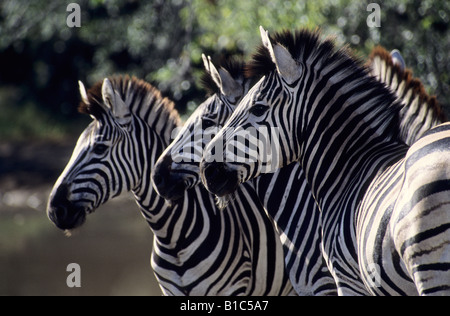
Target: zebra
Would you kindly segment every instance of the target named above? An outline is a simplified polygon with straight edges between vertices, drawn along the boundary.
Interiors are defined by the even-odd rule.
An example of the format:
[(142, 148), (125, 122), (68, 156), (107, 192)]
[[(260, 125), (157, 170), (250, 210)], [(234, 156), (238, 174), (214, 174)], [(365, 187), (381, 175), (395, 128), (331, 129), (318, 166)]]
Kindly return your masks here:
[(402, 103), (400, 111), (400, 137), (407, 145), (411, 145), (416, 141), (427, 131), (431, 128), (447, 121), (446, 115), (439, 104), (435, 96), (430, 96), (426, 93), (423, 85), (419, 79), (413, 77), (412, 71), (405, 68), (405, 63), (399, 51), (394, 49), (390, 54), (383, 47), (377, 46), (371, 52), (367, 66), (370, 70), (370, 73), (378, 80), (386, 84), (395, 95), (397, 101)]
[(202, 181), (213, 194), (224, 195), (234, 191), (236, 186), (270, 170), (262, 168), (261, 154), (244, 162), (229, 160), (230, 152), (246, 151), (249, 142), (239, 143), (235, 141), (237, 131), (264, 126), (277, 127), (279, 150), (272, 167), (280, 168), (294, 162), (299, 162), (321, 213), (323, 241), (322, 248), (328, 266), (336, 282), (339, 295), (429, 295), (450, 294), (450, 214), (448, 210), (450, 185), (449, 150), (450, 124), (444, 123), (425, 133), (409, 147), (399, 136), (402, 106), (385, 86), (368, 74), (362, 63), (345, 48), (337, 49), (331, 39), (321, 40), (319, 31), (300, 30), (293, 32), (288, 31), (277, 33), (272, 37), (261, 27), (262, 44), (254, 54), (248, 70), (250, 75), (260, 74), (262, 78), (243, 99), (228, 121), (206, 148), (200, 165)]
[(79, 111), (89, 115), (94, 119), (80, 136), (69, 162), (52, 189), (49, 199), (47, 211), (48, 216), (60, 229), (71, 230), (83, 224), (87, 215), (109, 200), (127, 191), (132, 191), (140, 210), (154, 234), (151, 264), (164, 295), (286, 295), (293, 291), (284, 267), (282, 247), (271, 222), (256, 212), (241, 213), (237, 210), (244, 209), (255, 210), (253, 192), (243, 187), (239, 205), (231, 203), (223, 213), (216, 207), (214, 197), (201, 187), (191, 190), (179, 201), (169, 206), (152, 188), (150, 175), (156, 160), (170, 141), (173, 129), (181, 125), (180, 117), (171, 100), (162, 97), (158, 90), (144, 81), (128, 76), (118, 76), (103, 79), (87, 91), (80, 82), (81, 105)]
[[(255, 179), (255, 188), (269, 215), (276, 222), (285, 250), (286, 266), (289, 272), (291, 281), (298, 294), (330, 295), (335, 293), (335, 285), (319, 267), (323, 267), (322, 257), (315, 251), (320, 251), (320, 237), (319, 214), (316, 204), (307, 188), (302, 170), (298, 164), (292, 164), (272, 174), (267, 174)], [(199, 171), (199, 160), (204, 149), (217, 127), (222, 126), (234, 110), (236, 104), (248, 90), (253, 78), (244, 78), (244, 62), (232, 59), (224, 61), (218, 71), (208, 57), (202, 55), (206, 72), (202, 83), (212, 96), (197, 108), (185, 124), (177, 137), (162, 154), (155, 167), (156, 174), (164, 174), (165, 182), (158, 182), (157, 190), (160, 195), (169, 200), (177, 198), (200, 182)], [(396, 67), (395, 62), (403, 57), (397, 52), (391, 56), (383, 47), (378, 47), (372, 52), (367, 64), (372, 74), (398, 94), (399, 99), (404, 97), (406, 91), (413, 89), (406, 101), (410, 101), (415, 95), (419, 81), (412, 78), (411, 72), (404, 69), (404, 61), (399, 62), (401, 66)], [(421, 107), (433, 109), (427, 112), (435, 114), (435, 98), (430, 98), (434, 103)], [(416, 122), (416, 124), (426, 125), (424, 121)], [(173, 162), (177, 154), (179, 162)], [(272, 191), (268, 188), (279, 188)]]
[[(320, 214), (307, 186), (302, 170), (298, 164), (293, 164), (273, 174), (267, 174), (256, 179), (253, 183), (258, 199), (257, 205), (261, 200), (269, 216), (276, 222), (285, 253), (285, 264), (296, 292), (301, 295), (337, 295), (336, 286), (325, 264), (320, 248), (321, 237), (320, 228)], [(169, 200), (175, 200), (183, 196), (185, 190), (189, 190), (201, 183), (199, 165), (203, 150), (219, 126), (223, 125), (234, 110), (235, 106), (248, 91), (253, 80), (244, 76), (245, 65), (243, 61), (233, 58), (223, 60), (218, 71), (209, 57), (202, 55), (206, 72), (202, 79), (204, 86), (211, 96), (197, 108), (184, 125), (173, 142), (169, 145), (156, 163), (154, 173), (155, 187), (160, 195)], [(304, 198), (297, 193), (301, 190), (305, 190)], [(290, 215), (286, 210), (294, 210)], [(272, 191), (273, 186), (280, 189)], [(238, 197), (234, 196), (232, 200), (236, 201)]]

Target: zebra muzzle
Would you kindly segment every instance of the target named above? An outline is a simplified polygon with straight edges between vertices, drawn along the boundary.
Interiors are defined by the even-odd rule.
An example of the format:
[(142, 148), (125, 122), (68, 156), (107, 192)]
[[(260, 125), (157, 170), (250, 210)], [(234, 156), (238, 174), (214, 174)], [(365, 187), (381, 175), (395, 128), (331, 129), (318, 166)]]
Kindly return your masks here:
[(213, 162), (203, 162), (201, 165), (200, 170), (203, 182), (206, 188), (212, 193), (220, 197), (233, 193), (239, 185), (239, 183), (236, 171), (226, 169), (224, 163), (215, 162), (215, 161)]
[(171, 201), (179, 200), (183, 197), (186, 190), (186, 185), (184, 179), (180, 177), (173, 173), (172, 166), (173, 161), (169, 154), (159, 160), (155, 166), (152, 176), (152, 180), (157, 193), (161, 196), (166, 200)]
[(63, 230), (73, 229), (80, 226), (84, 223), (86, 216), (86, 211), (84, 207), (77, 206), (76, 204), (69, 200), (69, 188), (67, 184), (62, 183), (58, 187), (54, 188), (50, 196), (47, 209), (47, 214), (50, 220), (59, 228)]

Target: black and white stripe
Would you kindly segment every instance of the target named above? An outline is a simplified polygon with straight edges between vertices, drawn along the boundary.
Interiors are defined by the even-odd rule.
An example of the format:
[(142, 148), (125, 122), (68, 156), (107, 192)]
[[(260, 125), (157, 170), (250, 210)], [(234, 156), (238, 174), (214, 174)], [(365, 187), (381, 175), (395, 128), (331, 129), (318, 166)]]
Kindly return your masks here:
[[(201, 166), (202, 176), (207, 187), (214, 193), (225, 194), (236, 186), (233, 179), (241, 183), (261, 174), (261, 162), (252, 160), (245, 162), (211, 162), (214, 155), (213, 149), (222, 146), (228, 149), (233, 146), (233, 129), (266, 126), (280, 128), (280, 168), (294, 161), (300, 162), (313, 195), (321, 211), (324, 254), (329, 268), (337, 283), (339, 294), (346, 295), (385, 294), (448, 294), (450, 287), (450, 232), (448, 228), (449, 152), (447, 141), (447, 125), (437, 127), (440, 133), (429, 131), (409, 148), (400, 135), (402, 107), (393, 94), (371, 76), (347, 50), (336, 50), (331, 40), (320, 41), (318, 33), (306, 31), (278, 33), (272, 39), (262, 30), (263, 45), (255, 55), (250, 71), (264, 76), (247, 94), (224, 127), (207, 147)], [(222, 170), (220, 179), (212, 172), (212, 168)], [(411, 157), (426, 157), (429, 159), (415, 159)], [(428, 133), (433, 133), (434, 138), (427, 137)]]
[[(307, 185), (302, 170), (299, 165), (294, 164), (282, 169), (273, 174), (268, 174), (255, 179), (252, 184), (257, 195), (256, 205), (262, 203), (270, 218), (275, 221), (284, 248), (286, 269), (289, 273), (291, 281), (297, 293), (301, 295), (337, 295), (336, 288), (334, 281), (325, 264), (321, 251), (320, 213)], [(236, 102), (240, 100), (242, 96), (248, 92), (249, 83), (254, 79), (244, 79), (244, 64), (238, 61), (226, 62), (217, 70), (210, 60), (204, 57), (206, 70), (210, 81), (214, 80), (214, 74), (228, 76), (216, 81), (216, 90), (210, 98), (200, 105), (187, 121), (175, 139), (166, 149), (157, 162), (155, 169), (156, 174), (165, 174), (168, 180), (163, 183), (159, 182), (158, 191), (169, 200), (173, 198), (173, 187), (182, 187), (187, 190), (196, 186), (201, 182), (199, 164), (203, 150), (218, 130), (231, 115), (235, 108)], [(240, 186), (232, 197), (225, 198), (236, 203), (240, 197)], [(229, 91), (232, 84), (236, 90), (234, 94)], [(227, 96), (231, 93), (235, 97), (231, 99)], [(176, 162), (178, 157), (180, 161)]]
[(212, 195), (200, 187), (191, 190), (178, 202), (169, 205), (153, 191), (150, 175), (155, 162), (170, 141), (173, 128), (180, 126), (180, 119), (171, 101), (162, 98), (158, 91), (143, 81), (127, 77), (114, 77), (97, 84), (88, 91), (81, 87), (82, 102), (80, 110), (92, 116), (94, 120), (80, 136), (71, 159), (53, 189), (49, 199), (48, 216), (60, 228), (69, 230), (83, 224), (87, 214), (92, 212), (101, 204), (127, 191), (132, 191), (143, 215), (149, 224), (155, 236), (153, 245), (152, 266), (164, 294), (169, 295), (284, 295), (292, 293), (292, 288), (284, 268), (282, 247), (271, 223), (264, 215), (254, 212), (242, 213), (241, 209), (253, 210), (254, 192), (243, 185), (239, 200), (232, 201), (226, 211), (219, 210)]
[(372, 52), (369, 58), (368, 66), (371, 74), (378, 80), (386, 84), (389, 89), (393, 92), (398, 102), (401, 103), (400, 118), (400, 137), (404, 140), (407, 145), (411, 145), (423, 135), (426, 131), (435, 126), (447, 121), (446, 117), (436, 98), (427, 94), (423, 85), (420, 80), (414, 78), (411, 70), (405, 68), (405, 63), (398, 51), (394, 51), (392, 56), (383, 48), (378, 45)]

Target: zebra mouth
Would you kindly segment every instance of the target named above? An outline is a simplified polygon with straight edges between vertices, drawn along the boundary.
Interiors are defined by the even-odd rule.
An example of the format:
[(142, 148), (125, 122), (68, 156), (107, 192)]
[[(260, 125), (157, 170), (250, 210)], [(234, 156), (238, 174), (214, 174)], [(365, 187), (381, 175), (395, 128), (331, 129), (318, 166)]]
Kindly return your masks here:
[(238, 177), (237, 171), (231, 170), (226, 169), (223, 163), (211, 162), (213, 163), (205, 163), (202, 167), (202, 180), (207, 190), (219, 197), (223, 197), (232, 193), (236, 190), (239, 185)]
[(237, 185), (235, 181), (231, 181), (228, 179), (224, 179), (224, 181), (216, 183), (215, 182), (211, 182), (207, 185), (207, 189), (212, 193), (221, 198), (227, 196), (231, 194), (236, 190), (238, 185)]
[(63, 230), (68, 230), (76, 228), (82, 225), (85, 221), (87, 214), (92, 212), (93, 210), (89, 207), (85, 205), (71, 201), (68, 196), (69, 188), (67, 184), (63, 183), (56, 187), (51, 194), (48, 204), (47, 210), (47, 214), (50, 220), (59, 228)]
[(85, 222), (87, 213), (93, 211), (87, 211), (85, 208), (67, 204), (67, 205), (50, 206), (47, 212), (50, 220), (60, 229), (65, 230), (69, 230), (74, 229), (80, 226)]

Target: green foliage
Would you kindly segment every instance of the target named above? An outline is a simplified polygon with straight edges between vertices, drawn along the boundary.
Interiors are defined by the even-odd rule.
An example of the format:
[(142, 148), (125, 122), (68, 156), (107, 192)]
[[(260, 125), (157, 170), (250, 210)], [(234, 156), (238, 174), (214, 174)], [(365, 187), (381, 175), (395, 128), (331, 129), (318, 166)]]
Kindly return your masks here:
[[(260, 41), (258, 27), (262, 25), (271, 32), (284, 29), (295, 29), (301, 27), (320, 28), (324, 34), (334, 36), (339, 45), (349, 44), (363, 59), (375, 45), (380, 44), (389, 49), (397, 48), (401, 51), (407, 64), (425, 84), (431, 94), (436, 94), (440, 102), (450, 109), (450, 57), (448, 53), (450, 49), (450, 1), (414, 0), (375, 1), (323, 0), (310, 1), (302, 0), (156, 0), (148, 1), (126, 0), (73, 0), (81, 6), (81, 28), (69, 28), (66, 24), (68, 3), (55, 0), (3, 0), (0, 4), (0, 85), (13, 88), (21, 96), (12, 110), (21, 111), (24, 104), (33, 104), (35, 109), (50, 117), (75, 118), (78, 101), (77, 80), (82, 80), (89, 86), (106, 76), (116, 73), (126, 73), (143, 78), (153, 83), (165, 94), (174, 99), (182, 112), (189, 111), (204, 98), (204, 93), (197, 84), (202, 70), (201, 54), (239, 54), (248, 57)], [(366, 6), (371, 2), (379, 2), (381, 10), (381, 28), (369, 28), (366, 21), (369, 13)]]
[[(407, 63), (428, 87), (431, 94), (437, 94), (440, 101), (450, 109), (450, 84), (449, 80), (450, 58), (446, 53), (450, 48), (450, 1), (423, 1), (411, 0), (377, 1), (321, 0), (312, 2), (304, 1), (284, 1), (262, 0), (249, 1), (221, 0), (212, 1), (192, 0), (192, 8), (196, 14), (198, 28), (208, 31), (198, 33), (198, 40), (190, 46), (195, 47), (194, 57), (198, 59), (197, 52), (207, 49), (214, 51), (229, 50), (239, 50), (246, 54), (250, 53), (255, 45), (259, 43), (258, 26), (262, 25), (270, 31), (303, 27), (314, 28), (319, 27), (325, 35), (334, 35), (339, 45), (348, 44), (365, 57), (374, 46), (380, 44), (391, 50), (396, 48), (401, 51)], [(371, 11), (367, 11), (367, 5), (372, 2), (379, 2), (381, 10), (381, 28), (371, 28), (367, 27), (367, 18)]]

